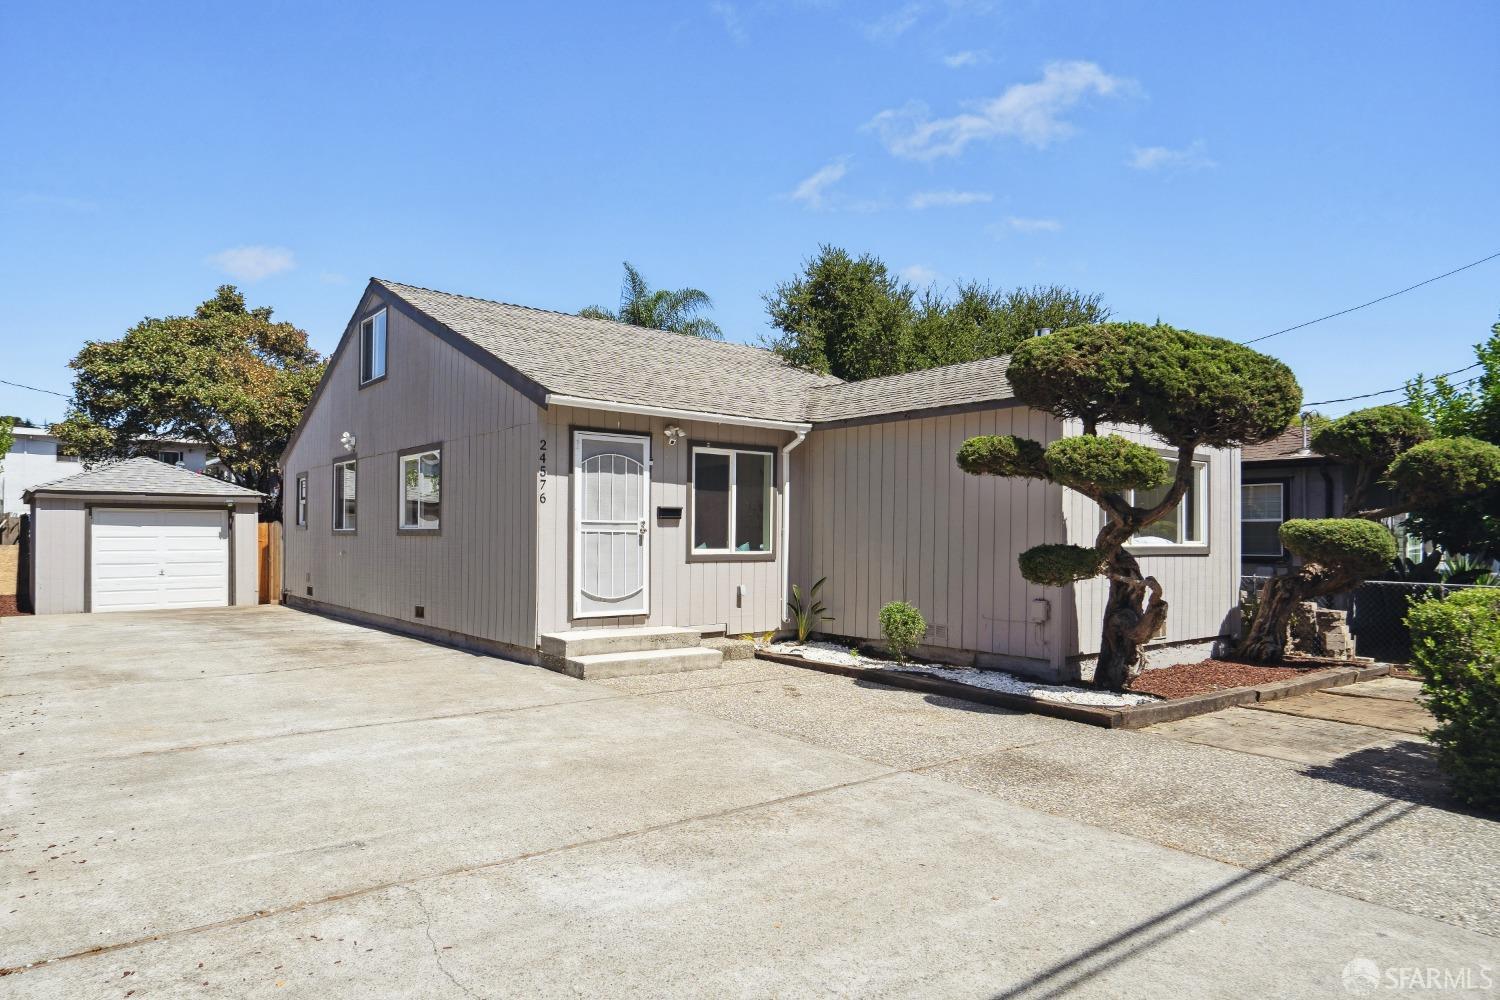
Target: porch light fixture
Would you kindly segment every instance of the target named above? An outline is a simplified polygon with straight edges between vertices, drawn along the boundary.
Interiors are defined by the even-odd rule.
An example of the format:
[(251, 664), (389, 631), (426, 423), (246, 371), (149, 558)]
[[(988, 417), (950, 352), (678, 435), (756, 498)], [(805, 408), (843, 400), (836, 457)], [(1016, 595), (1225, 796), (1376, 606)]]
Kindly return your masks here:
[(678, 425), (672, 424), (665, 427), (664, 432), (669, 447), (674, 446), (682, 439), (686, 437), (687, 433)]
[(353, 452), (356, 445), (356, 439), (355, 435), (347, 431), (342, 433), (339, 441), (346, 452)]

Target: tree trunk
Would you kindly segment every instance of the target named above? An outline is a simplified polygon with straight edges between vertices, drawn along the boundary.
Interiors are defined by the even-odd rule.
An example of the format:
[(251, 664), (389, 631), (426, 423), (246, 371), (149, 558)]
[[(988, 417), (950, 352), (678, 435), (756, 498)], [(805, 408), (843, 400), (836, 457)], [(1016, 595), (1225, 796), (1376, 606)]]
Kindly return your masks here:
[(1154, 636), (1166, 619), (1168, 606), (1161, 596), (1162, 588), (1154, 578), (1142, 577), (1137, 559), (1120, 549), (1108, 563), (1109, 595), (1104, 617), (1099, 655), (1093, 678), (1093, 687), (1120, 692), (1143, 667), (1143, 658), (1139, 647)]
[(1284, 659), (1288, 647), (1290, 620), (1298, 604), (1328, 594), (1349, 589), (1361, 582), (1359, 578), (1337, 573), (1317, 563), (1307, 563), (1294, 572), (1269, 578), (1262, 588), (1255, 615), (1247, 632), (1235, 649), (1237, 657), (1264, 663), (1277, 663)]

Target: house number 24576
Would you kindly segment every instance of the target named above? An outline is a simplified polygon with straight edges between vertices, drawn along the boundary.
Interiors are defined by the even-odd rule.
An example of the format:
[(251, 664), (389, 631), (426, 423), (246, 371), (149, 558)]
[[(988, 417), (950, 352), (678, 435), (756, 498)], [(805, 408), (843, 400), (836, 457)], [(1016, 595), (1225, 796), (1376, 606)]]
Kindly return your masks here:
[(544, 505), (547, 501), (547, 439), (541, 438), (539, 444), (538, 501)]

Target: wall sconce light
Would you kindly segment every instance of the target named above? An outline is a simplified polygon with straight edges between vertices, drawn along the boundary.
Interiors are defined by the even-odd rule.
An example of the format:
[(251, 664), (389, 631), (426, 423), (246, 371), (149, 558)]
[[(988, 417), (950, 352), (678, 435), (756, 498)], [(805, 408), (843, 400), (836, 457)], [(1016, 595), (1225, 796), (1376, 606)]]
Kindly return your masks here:
[(340, 436), (340, 443), (346, 452), (353, 452), (357, 443), (355, 435), (346, 431)]
[(668, 447), (675, 446), (679, 440), (686, 437), (686, 432), (679, 426), (674, 424), (667, 426), (664, 430), (664, 434), (667, 439)]

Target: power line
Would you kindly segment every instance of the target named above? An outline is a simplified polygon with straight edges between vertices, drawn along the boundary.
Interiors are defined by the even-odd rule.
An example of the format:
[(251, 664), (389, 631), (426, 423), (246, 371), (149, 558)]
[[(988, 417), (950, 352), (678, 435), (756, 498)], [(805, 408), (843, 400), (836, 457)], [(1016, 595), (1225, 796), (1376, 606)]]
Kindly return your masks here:
[(50, 390), (0, 379), (0, 384), (6, 385), (61, 397), (65, 399), (69, 397), (66, 394)]
[[(1304, 407), (1310, 407), (1359, 400), (1381, 396), (1403, 391), (1406, 387), (1402, 387), (1337, 399), (1305, 403)], [(1482, 380), (1485, 376), (1481, 375), (1450, 386), (1450, 388), (1457, 389), (1462, 388)], [(1477, 363), (1466, 368), (1432, 377), (1435, 379), (1447, 377), (1454, 374), (1458, 374), (1481, 366)]]
[(1394, 292), (1387, 294), (1375, 299), (1268, 334), (1241, 343), (1252, 344), (1353, 312), (1390, 299), (1500, 257), (1500, 250), (1488, 256)]

